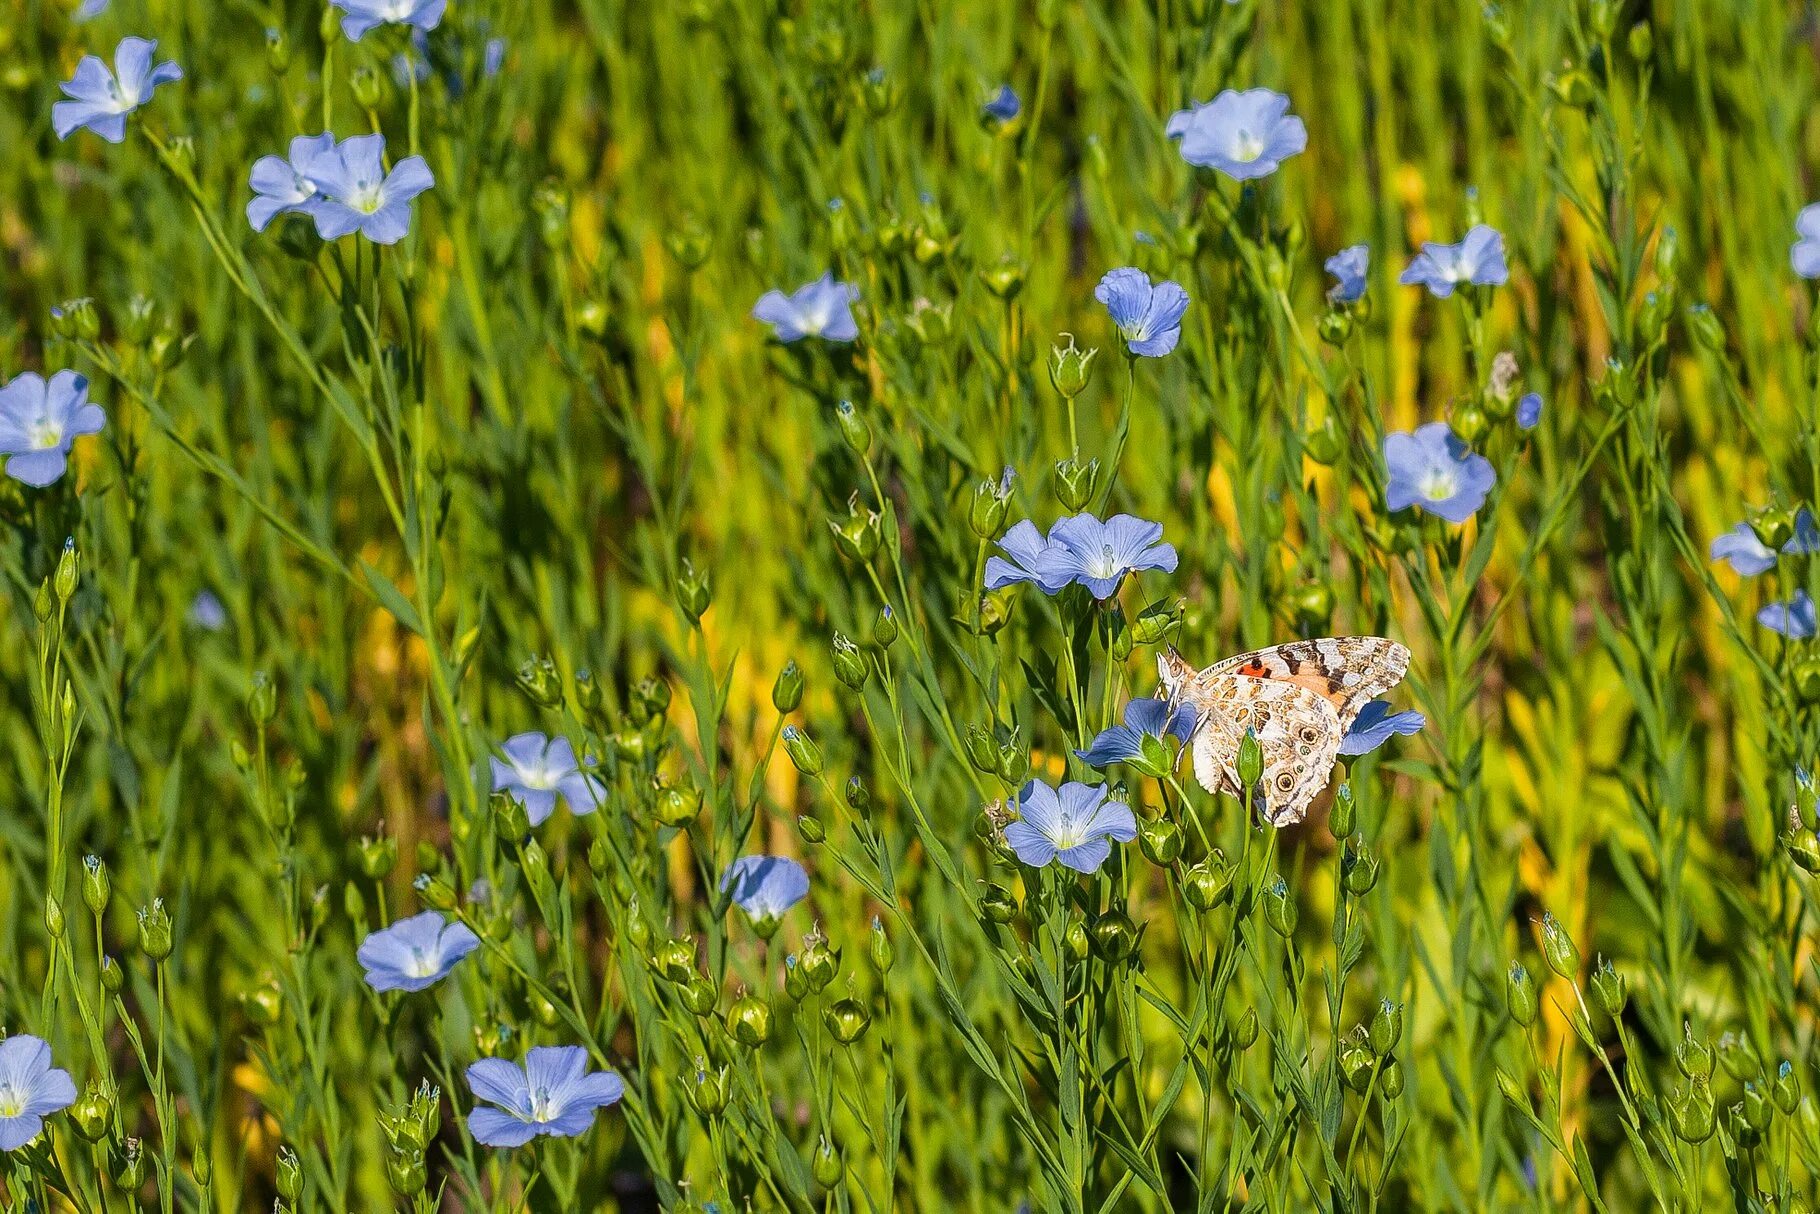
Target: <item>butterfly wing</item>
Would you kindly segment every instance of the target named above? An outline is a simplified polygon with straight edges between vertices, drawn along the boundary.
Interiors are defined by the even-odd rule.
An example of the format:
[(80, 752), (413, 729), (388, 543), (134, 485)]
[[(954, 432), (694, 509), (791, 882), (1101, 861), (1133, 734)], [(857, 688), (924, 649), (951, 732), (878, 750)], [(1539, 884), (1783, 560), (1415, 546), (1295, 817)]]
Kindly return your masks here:
[(1402, 681), (1410, 662), (1410, 650), (1398, 643), (1382, 637), (1355, 636), (1295, 641), (1225, 659), (1204, 670), (1198, 678), (1207, 682), (1225, 676), (1240, 676), (1291, 684), (1307, 688), (1331, 704), (1336, 712), (1343, 733), (1353, 722), (1364, 705)]
[(1192, 698), (1200, 717), (1193, 748), (1195, 774), (1199, 783), (1211, 793), (1224, 789), (1236, 796), (1243, 795), (1236, 768), (1239, 746), (1248, 730), (1255, 734), (1263, 756), (1263, 772), (1253, 805), (1267, 822), (1280, 826), (1303, 820), (1310, 804), (1327, 786), (1344, 731), (1336, 706), (1323, 695), (1297, 682), (1210, 671), (1200, 675)]

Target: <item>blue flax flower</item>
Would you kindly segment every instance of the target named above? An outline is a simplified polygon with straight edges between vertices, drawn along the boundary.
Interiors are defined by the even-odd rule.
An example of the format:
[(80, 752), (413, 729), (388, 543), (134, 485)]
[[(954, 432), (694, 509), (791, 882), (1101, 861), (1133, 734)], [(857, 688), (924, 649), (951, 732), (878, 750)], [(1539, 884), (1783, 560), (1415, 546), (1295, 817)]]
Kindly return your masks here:
[(850, 304), (859, 298), (856, 289), (838, 280), (830, 270), (819, 279), (805, 285), (788, 295), (777, 289), (768, 290), (755, 304), (751, 315), (772, 327), (779, 342), (790, 343), (809, 335), (833, 342), (852, 342), (859, 334)]
[(992, 97), (987, 100), (982, 107), (983, 117), (1002, 124), (1009, 123), (1016, 119), (1021, 111), (1021, 100), (1010, 84), (1003, 84)]
[(1820, 278), (1820, 203), (1805, 206), (1799, 213), (1795, 224), (1798, 240), (1791, 246), (1790, 257), (1793, 269), (1801, 278)]
[(573, 814), (592, 813), (605, 798), (606, 788), (598, 779), (582, 770), (570, 741), (564, 737), (548, 738), (545, 734), (532, 731), (512, 736), (501, 747), (505, 759), (491, 757), (492, 791), (509, 793), (524, 806), (531, 826), (540, 825), (552, 814), (559, 793)]
[(591, 1127), (596, 1110), (617, 1103), (624, 1094), (624, 1082), (613, 1072), (589, 1072), (587, 1049), (577, 1046), (530, 1048), (522, 1067), (502, 1058), (485, 1058), (471, 1065), (465, 1074), (474, 1096), (499, 1108), (478, 1106), (469, 1114), (468, 1127), (476, 1142), (493, 1147), (518, 1147), (540, 1135), (575, 1138)]
[(1328, 292), (1328, 298), (1335, 303), (1355, 303), (1366, 293), (1370, 256), (1369, 245), (1363, 243), (1347, 247), (1326, 260), (1323, 268), (1338, 281)]
[(34, 372), (24, 372), (0, 390), (0, 456), (7, 456), (6, 474), (31, 487), (49, 486), (64, 474), (74, 438), (100, 432), (106, 422), (104, 410), (87, 400), (88, 380), (79, 374), (66, 370), (55, 373), (48, 382)]
[(1517, 402), (1515, 413), (1515, 419), (1519, 428), (1526, 431), (1533, 429), (1540, 423), (1544, 405), (1544, 399), (1540, 393), (1530, 392), (1523, 395)]
[(333, 240), (357, 232), (377, 244), (391, 245), (407, 236), (412, 222), (412, 200), (435, 184), (427, 163), (419, 156), (406, 157), (386, 172), (384, 165), (385, 138), (379, 134), (352, 137), (309, 160), (308, 175), (319, 195), (308, 209), (322, 240)]
[(1109, 271), (1095, 288), (1095, 298), (1105, 306), (1132, 354), (1145, 357), (1162, 357), (1171, 352), (1180, 340), (1182, 319), (1190, 300), (1184, 288), (1171, 280), (1153, 285), (1143, 270), (1126, 267)]
[(1807, 639), (1813, 637), (1820, 626), (1815, 603), (1806, 590), (1798, 590), (1789, 601), (1767, 604), (1756, 614), (1756, 621), (1762, 626), (1790, 639)]
[(1187, 703), (1179, 704), (1172, 715), (1165, 701), (1154, 698), (1134, 698), (1126, 705), (1121, 724), (1101, 731), (1087, 750), (1076, 750), (1075, 754), (1090, 766), (1102, 769), (1114, 763), (1143, 761), (1143, 740), (1148, 737), (1160, 740), (1167, 734), (1186, 744), (1193, 735), (1196, 722), (1195, 709)]
[(1172, 545), (1161, 541), (1162, 525), (1122, 513), (1102, 522), (1093, 514), (1084, 513), (1059, 520), (1048, 533), (1049, 549), (1044, 561), (1052, 576), (1065, 571), (1071, 580), (1088, 588), (1095, 598), (1103, 601), (1113, 596), (1126, 575), (1146, 570), (1175, 571), (1178, 556)]
[(1368, 703), (1362, 708), (1342, 739), (1338, 753), (1347, 756), (1360, 756), (1375, 750), (1394, 735), (1412, 736), (1422, 730), (1426, 723), (1424, 714), (1412, 710), (1391, 714), (1389, 701), (1377, 700)]
[(1110, 839), (1126, 844), (1137, 837), (1136, 819), (1130, 807), (1122, 801), (1110, 800), (1107, 786), (1067, 782), (1057, 790), (1033, 779), (1019, 795), (1019, 819), (1005, 827), (1005, 840), (1022, 863), (1038, 868), (1056, 861), (1078, 873), (1095, 873), (1110, 855)]
[(1477, 224), (1456, 244), (1424, 242), (1423, 249), (1402, 273), (1399, 280), (1404, 285), (1423, 285), (1437, 298), (1447, 298), (1460, 285), (1499, 285), (1508, 281), (1508, 272), (1501, 233), (1488, 225)]
[[(1715, 561), (1723, 560), (1729, 563), (1735, 572), (1743, 576), (1754, 576), (1767, 571), (1777, 563), (1778, 553), (1762, 542), (1749, 522), (1740, 522), (1727, 532), (1715, 538), (1709, 549), (1709, 559)], [(1782, 554), (1803, 555), (1820, 551), (1820, 530), (1811, 511), (1803, 506), (1795, 515), (1793, 536), (1781, 547)]]
[(754, 920), (775, 922), (808, 894), (810, 886), (808, 875), (800, 863), (787, 857), (751, 855), (738, 858), (727, 867), (720, 881), (721, 891), (731, 891), (732, 900)]
[(1383, 447), (1389, 478), (1386, 494), (1388, 508), (1393, 512), (1413, 506), (1453, 523), (1462, 523), (1480, 508), (1497, 478), (1489, 460), (1475, 453), (1442, 421), (1420, 426), (1414, 433), (1394, 432), (1385, 437)]
[(357, 949), (357, 960), (363, 966), (367, 983), (376, 991), (420, 991), (444, 979), (456, 964), (479, 947), (480, 941), (474, 932), (462, 923), (446, 921), (439, 912), (431, 910), (399, 921), (387, 928), (369, 934)]
[(255, 195), (247, 204), (246, 213), (249, 223), (256, 232), (263, 232), (273, 219), (282, 213), (307, 212), (322, 199), (312, 173), (315, 163), (335, 150), (335, 140), (331, 134), (294, 137), (290, 144), (288, 159), (273, 155), (261, 157), (252, 166), (248, 179)]
[(112, 0), (83, 0), (72, 16), (72, 22), (79, 23), (91, 20), (106, 12)]
[(984, 572), (986, 590), (995, 590), (1020, 582), (1035, 582), (1049, 595), (1056, 594), (1072, 581), (1072, 576), (1050, 560), (1050, 542), (1029, 519), (1013, 525), (997, 543), (1006, 557), (992, 556), (988, 558)]
[(382, 24), (405, 24), (419, 30), (432, 30), (441, 22), (448, 0), (330, 0), (331, 6), (342, 9), (346, 13), (341, 22), (342, 31), (350, 40), (359, 41), (368, 32)]
[(76, 1100), (76, 1090), (70, 1075), (62, 1069), (53, 1068), (50, 1048), (46, 1042), (34, 1036), (19, 1033), (0, 1043), (0, 1151), (14, 1151), (28, 1143), (42, 1131), (44, 1117), (69, 1106)]
[(189, 621), (194, 625), (210, 632), (220, 631), (228, 624), (228, 618), (225, 607), (217, 595), (208, 589), (203, 589), (197, 593), (191, 605), (188, 615)]
[(112, 71), (100, 58), (89, 54), (80, 60), (72, 78), (60, 86), (67, 98), (52, 104), (52, 126), (60, 141), (84, 126), (110, 143), (121, 143), (125, 136), (125, 117), (150, 99), (157, 86), (182, 79), (182, 70), (172, 61), (152, 65), (157, 42), (129, 35), (118, 44)]
[(1176, 112), (1168, 121), (1166, 135), (1179, 141), (1180, 156), (1191, 166), (1213, 168), (1240, 182), (1274, 174), (1282, 161), (1305, 150), (1308, 136), (1301, 118), (1288, 114), (1289, 97), (1269, 89), (1257, 88), (1244, 91), (1224, 90), (1210, 102)]

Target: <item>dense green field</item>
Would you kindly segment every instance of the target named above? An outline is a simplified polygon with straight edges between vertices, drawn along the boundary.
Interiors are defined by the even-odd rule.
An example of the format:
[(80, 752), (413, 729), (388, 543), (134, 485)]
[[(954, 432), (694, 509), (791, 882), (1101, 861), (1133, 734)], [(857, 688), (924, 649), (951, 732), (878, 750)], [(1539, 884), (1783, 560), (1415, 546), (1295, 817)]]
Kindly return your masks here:
[[(1809, 1210), (1820, 1187), (1816, 798), (1798, 771), (1820, 762), (1814, 502), (1820, 477), (1820, 212), (1796, 231), (1820, 154), (1812, 6), (1766, 0), (846, 2), (811, 0), (0, 0), (0, 1025), (0, 1207), (36, 1211), (930, 1211)], [(1391, 639), (1284, 650), (1196, 679), (1228, 654), (1323, 636)]]

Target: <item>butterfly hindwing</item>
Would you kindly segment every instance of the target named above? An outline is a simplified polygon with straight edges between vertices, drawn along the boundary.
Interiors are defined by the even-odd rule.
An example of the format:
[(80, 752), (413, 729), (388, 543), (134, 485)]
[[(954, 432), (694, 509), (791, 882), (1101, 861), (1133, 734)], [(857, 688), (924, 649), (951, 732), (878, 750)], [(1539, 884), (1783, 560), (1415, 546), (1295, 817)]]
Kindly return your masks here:
[(1279, 826), (1301, 821), (1315, 797), (1326, 788), (1344, 731), (1332, 702), (1297, 682), (1260, 679), (1234, 673), (1216, 675), (1209, 673), (1200, 677), (1194, 696), (1201, 717), (1193, 747), (1195, 776), (1205, 789), (1243, 795), (1236, 768), (1239, 747), (1248, 730), (1256, 736), (1264, 761), (1254, 807), (1265, 820)]

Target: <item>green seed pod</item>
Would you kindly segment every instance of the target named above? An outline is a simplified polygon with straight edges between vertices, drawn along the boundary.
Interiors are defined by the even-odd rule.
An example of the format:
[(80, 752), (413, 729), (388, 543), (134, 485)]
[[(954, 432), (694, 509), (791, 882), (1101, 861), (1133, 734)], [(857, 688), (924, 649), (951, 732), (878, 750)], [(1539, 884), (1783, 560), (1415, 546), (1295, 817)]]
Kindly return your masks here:
[(371, 111), (377, 109), (381, 99), (381, 81), (379, 75), (370, 65), (363, 64), (354, 68), (348, 78), (351, 92), (357, 105), (364, 110)]
[(53, 582), (54, 592), (61, 602), (66, 603), (73, 597), (79, 582), (79, 557), (73, 538), (67, 539), (61, 553)]
[(303, 1188), (303, 1176), (299, 1157), (286, 1145), (278, 1150), (275, 1171), (275, 1183), (279, 1196), (285, 1200), (294, 1203), (300, 1200)]
[(1208, 911), (1224, 904), (1230, 896), (1233, 880), (1233, 871), (1221, 850), (1216, 848), (1206, 859), (1190, 868), (1183, 878), (1183, 896), (1197, 910)]
[(648, 959), (650, 968), (661, 978), (673, 984), (687, 984), (696, 977), (696, 952), (692, 937), (685, 936), (664, 941)]
[(1386, 1060), (1381, 1067), (1378, 1086), (1386, 1099), (1394, 1100), (1400, 1097), (1405, 1087), (1405, 1074), (1399, 1060), (1393, 1057)]
[(1071, 401), (1082, 393), (1090, 381), (1092, 362), (1098, 349), (1081, 350), (1076, 344), (1073, 335), (1064, 333), (1067, 342), (1066, 346), (1053, 346), (1049, 367), (1052, 384), (1060, 395)]
[(44, 923), (48, 934), (54, 940), (63, 938), (65, 930), (65, 920), (61, 902), (53, 895), (47, 894), (45, 900)]
[(876, 512), (858, 509), (856, 504), (845, 519), (830, 517), (827, 521), (832, 533), (836, 549), (845, 559), (862, 564), (869, 563), (878, 552), (881, 541), (881, 518)]
[(168, 958), (173, 949), (172, 924), (160, 898), (154, 898), (151, 905), (138, 911), (139, 941), (142, 952), (154, 963), (159, 963)]
[(1024, 266), (1010, 254), (1005, 254), (995, 263), (979, 270), (980, 277), (990, 292), (998, 299), (1008, 301), (1015, 298), (1023, 288), (1026, 272)]
[(509, 791), (496, 791), (489, 796), (489, 804), (495, 835), (502, 843), (513, 844), (526, 838), (531, 828), (527, 811), (518, 798)]
[(694, 822), (699, 814), (703, 804), (703, 793), (691, 784), (686, 786), (666, 785), (658, 789), (653, 806), (654, 815), (661, 824), (674, 828), (683, 828)]
[(1393, 1053), (1402, 1036), (1404, 1019), (1403, 1005), (1384, 997), (1372, 1018), (1368, 1032), (1370, 1048), (1376, 1057), (1383, 1058)]
[(362, 837), (358, 844), (360, 867), (365, 876), (373, 880), (379, 880), (391, 872), (396, 865), (398, 854), (397, 843), (394, 837), (382, 834), (376, 837)]
[(806, 938), (801, 956), (801, 967), (812, 991), (818, 992), (824, 989), (833, 981), (839, 970), (841, 953), (839, 949), (832, 949), (828, 946), (826, 938), (816, 931)]
[(1783, 834), (1781, 840), (1793, 863), (1804, 871), (1811, 874), (1820, 873), (1820, 838), (1813, 829), (1797, 824)]
[(1061, 504), (1070, 511), (1078, 511), (1084, 508), (1095, 492), (1099, 471), (1099, 460), (1091, 457), (1084, 465), (1074, 455), (1057, 462), (1054, 471), (1054, 491)]
[(698, 1067), (694, 1084), (689, 1093), (692, 1105), (701, 1116), (712, 1118), (717, 1117), (726, 1109), (730, 1095), (729, 1070), (724, 1066), (718, 1071), (708, 1070), (698, 1058)]
[(1548, 966), (1559, 976), (1570, 981), (1577, 981), (1580, 965), (1580, 956), (1574, 942), (1551, 913), (1545, 911), (1542, 922), (1542, 950)]
[(1753, 531), (1760, 542), (1770, 548), (1780, 550), (1794, 535), (1795, 511), (1786, 505), (1774, 504), (1757, 510), (1748, 520)]
[(1456, 406), (1453, 411), (1451, 421), (1454, 432), (1468, 444), (1477, 444), (1491, 431), (1491, 420), (1483, 408), (1476, 400), (1467, 400)]
[(1131, 635), (1135, 644), (1154, 645), (1163, 642), (1169, 634), (1180, 626), (1184, 606), (1180, 599), (1156, 604), (1144, 610), (1131, 625)]
[(1774, 1110), (1766, 1094), (1753, 1082), (1744, 1082), (1740, 1109), (1742, 1119), (1747, 1126), (1756, 1133), (1761, 1134), (1767, 1131)]
[(787, 661), (775, 680), (772, 691), (772, 701), (775, 709), (781, 714), (793, 713), (801, 704), (804, 688), (804, 677), (797, 663), (792, 659)]
[(1295, 591), (1290, 597), (1291, 612), (1296, 623), (1306, 631), (1312, 632), (1327, 629), (1334, 607), (1334, 597), (1332, 589), (1325, 583), (1307, 583)]
[(1303, 437), (1303, 452), (1311, 460), (1320, 466), (1331, 466), (1337, 463), (1345, 448), (1345, 442), (1334, 417), (1330, 414), (1324, 417), (1320, 425), (1307, 431)]
[(697, 1016), (708, 1016), (714, 1011), (718, 1003), (718, 991), (713, 985), (699, 975), (695, 975), (687, 982), (682, 984), (680, 993), (682, 1002), (687, 1009)]
[(1354, 319), (1352, 309), (1334, 308), (1324, 313), (1317, 322), (1317, 331), (1320, 338), (1328, 344), (1337, 347), (1344, 345), (1352, 331)]
[(1535, 1023), (1539, 1010), (1539, 994), (1526, 968), (1519, 961), (1512, 961), (1507, 972), (1506, 994), (1508, 1007), (1512, 1017), (1521, 1027), (1528, 1028)]
[(1675, 1056), (1677, 1067), (1689, 1079), (1704, 1082), (1710, 1078), (1713, 1065), (1713, 1052), (1703, 1039), (1696, 1037), (1690, 1024), (1684, 1024), (1684, 1037), (1682, 1043), (1676, 1047)]
[(1375, 887), (1379, 872), (1379, 863), (1366, 847), (1362, 836), (1355, 836), (1347, 845), (1341, 859), (1342, 879), (1345, 890), (1354, 897), (1362, 897)]
[(872, 643), (881, 650), (887, 650), (893, 645), (899, 634), (899, 628), (892, 608), (887, 604), (881, 608), (874, 620), (872, 632)]
[[(1653, 32), (1649, 21), (1639, 21), (1632, 26), (1627, 38), (1627, 48), (1631, 57), (1639, 63), (1648, 62), (1653, 56)], [(1660, 273), (1660, 259), (1658, 259), (1658, 272)]]
[(786, 752), (800, 773), (811, 778), (819, 776), (823, 770), (823, 760), (819, 748), (807, 734), (792, 724), (784, 728), (781, 735)]
[(894, 80), (882, 66), (872, 68), (862, 79), (859, 89), (862, 103), (873, 118), (885, 117), (896, 108), (902, 92)]
[(1377, 1062), (1376, 1057), (1371, 1050), (1367, 1036), (1362, 1027), (1358, 1027), (1347, 1034), (1340, 1047), (1339, 1062), (1343, 1079), (1355, 1093), (1362, 1095), (1369, 1089)]
[(1104, 961), (1112, 965), (1122, 964), (1136, 953), (1142, 934), (1125, 912), (1113, 910), (1100, 915), (1093, 923), (1090, 933), (1090, 945), (1093, 952)]
[(1027, 781), (1030, 771), (1029, 753), (1020, 743), (1019, 730), (1014, 727), (1008, 740), (999, 747), (995, 769), (1000, 778), (1013, 787), (1020, 787)]
[(1689, 307), (1684, 314), (1686, 326), (1697, 343), (1710, 353), (1723, 354), (1727, 345), (1727, 337), (1722, 323), (1708, 305), (1702, 303)]
[(999, 753), (997, 744), (989, 727), (971, 723), (967, 728), (964, 740), (969, 761), (977, 771), (987, 774), (996, 774)]
[(1797, 695), (1804, 704), (1820, 703), (1820, 657), (1809, 655), (1798, 660), (1791, 673), (1791, 679)]
[(256, 672), (253, 677), (246, 704), (249, 716), (255, 725), (263, 726), (274, 718), (276, 711), (276, 693), (275, 684), (265, 672)]
[(89, 1081), (79, 1099), (70, 1110), (70, 1115), (83, 1139), (91, 1144), (101, 1142), (112, 1129), (115, 1094), (114, 1089), (97, 1077)]
[(1298, 914), (1297, 905), (1284, 879), (1280, 876), (1266, 889), (1264, 897), (1264, 912), (1267, 923), (1278, 935), (1287, 940), (1292, 938), (1296, 927)]
[(836, 675), (844, 685), (854, 690), (862, 690), (869, 676), (869, 664), (854, 642), (838, 631), (833, 634), (832, 645), (832, 661)]
[(553, 660), (547, 656), (534, 656), (526, 659), (519, 667), (516, 673), (516, 681), (521, 691), (537, 706), (546, 709), (555, 709), (561, 706), (563, 699), (560, 674)]
[(1010, 892), (998, 884), (988, 883), (984, 891), (977, 900), (976, 906), (981, 918), (993, 923), (1006, 924), (1012, 921), (1017, 915), (1018, 907)]
[(1008, 512), (1013, 479), (1013, 470), (1008, 466), (999, 480), (983, 479), (976, 484), (969, 512), (969, 526), (975, 537), (984, 540), (996, 539)]
[(100, 975), (103, 988), (109, 996), (118, 996), (124, 984), (124, 975), (120, 967), (111, 956), (103, 955), (100, 964)]
[(1183, 848), (1183, 834), (1180, 828), (1172, 819), (1159, 818), (1142, 822), (1139, 831), (1139, 843), (1142, 854), (1152, 863), (1165, 868), (1181, 856)]
[(1761, 1063), (1749, 1039), (1735, 1032), (1729, 1031), (1720, 1036), (1716, 1052), (1720, 1065), (1732, 1078), (1741, 1082), (1759, 1080), (1763, 1074)]
[(268, 974), (260, 982), (241, 994), (240, 1003), (249, 1020), (256, 1024), (266, 1027), (276, 1025), (282, 1016), (283, 1006), (282, 994), (273, 978)]
[(797, 817), (797, 826), (800, 837), (806, 842), (812, 844), (820, 844), (824, 842), (826, 837), (826, 827), (819, 818), (810, 813), (805, 812)]
[(387, 1160), (387, 1179), (395, 1192), (404, 1198), (414, 1197), (423, 1190), (427, 1182), (427, 1174), (421, 1152), (412, 1152), (405, 1155), (396, 1155)]
[(1609, 960), (1601, 957), (1590, 980), (1596, 1000), (1607, 1015), (1616, 1020), (1622, 1016), (1627, 1002), (1626, 979), (1614, 969)]
[(850, 994), (827, 1007), (824, 1011), (824, 1023), (837, 1041), (844, 1045), (850, 1045), (859, 1039), (869, 1027), (871, 1016), (862, 1003)]

